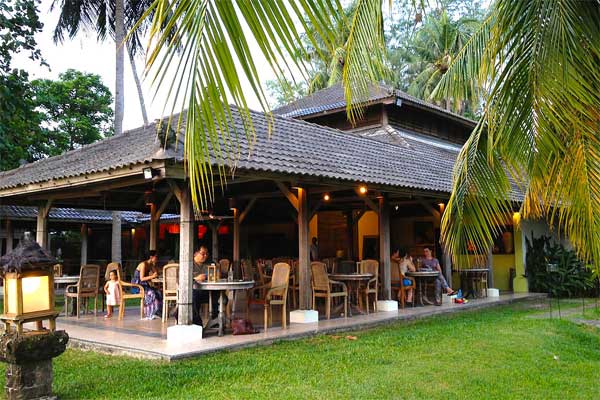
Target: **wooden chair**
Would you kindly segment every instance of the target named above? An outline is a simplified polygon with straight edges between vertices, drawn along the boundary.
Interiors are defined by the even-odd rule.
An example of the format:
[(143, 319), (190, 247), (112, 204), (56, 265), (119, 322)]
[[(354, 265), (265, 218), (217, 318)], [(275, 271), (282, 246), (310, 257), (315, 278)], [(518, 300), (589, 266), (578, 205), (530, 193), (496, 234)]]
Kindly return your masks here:
[[(127, 282), (123, 280), (123, 276), (120, 264), (114, 262), (107, 265), (107, 270), (111, 268), (117, 271), (117, 275), (118, 277), (120, 294), (119, 315), (118, 319), (121, 320), (124, 318), (126, 299), (140, 299), (140, 319), (144, 318), (143, 317), (144, 294), (144, 288), (140, 285)], [(133, 289), (137, 289), (137, 293), (133, 293)]]
[(53, 267), (53, 271), (54, 277), (61, 277), (63, 274), (63, 265), (61, 264), (55, 264)]
[(175, 263), (171, 263), (163, 266), (163, 297), (162, 318), (162, 322), (165, 323), (168, 318), (168, 306), (170, 302), (175, 302), (177, 305), (178, 280), (179, 264)]
[(97, 300), (99, 288), (99, 276), (100, 266), (89, 264), (81, 266), (79, 280), (77, 284), (67, 286), (65, 290), (65, 317), (69, 317), (68, 308), (68, 298), (77, 299), (77, 317), (79, 319), (81, 303), (84, 299), (94, 298), (94, 316), (97, 316)]
[[(329, 279), (325, 264), (321, 262), (312, 262), (311, 265), (312, 301), (313, 309), (317, 311), (316, 302), (316, 297), (326, 298), (326, 318), (330, 319), (332, 299), (336, 297), (343, 297), (344, 305), (344, 317), (347, 317), (348, 297), (348, 293), (347, 286), (341, 282)], [(333, 285), (341, 287), (341, 291), (333, 291)]]
[(272, 278), (269, 288), (264, 299), (264, 322), (265, 332), (267, 331), (272, 314), (272, 305), (282, 305), (282, 312), (281, 316), (283, 329), (287, 328), (287, 316), (286, 307), (289, 281), (290, 271), (290, 265), (285, 263), (279, 263), (274, 266)]
[[(414, 300), (414, 295), (416, 288), (416, 286), (414, 278), (404, 276), (400, 268), (400, 264), (396, 262), (392, 261), (391, 263), (391, 267), (392, 289), (397, 290), (397, 298), (401, 305), (401, 309), (405, 307), (406, 295), (409, 290), (413, 290), (413, 302)], [(412, 282), (411, 285), (404, 285), (404, 279), (408, 279)]]
[(377, 312), (378, 288), (379, 266), (379, 262), (375, 260), (368, 259), (361, 261), (360, 266), (360, 273), (369, 273), (373, 275), (373, 278), (369, 280), (366, 284), (360, 288), (361, 293), (365, 295), (366, 302), (365, 305), (366, 313), (369, 314), (369, 299), (370, 295), (374, 295), (373, 308), (374, 312)]

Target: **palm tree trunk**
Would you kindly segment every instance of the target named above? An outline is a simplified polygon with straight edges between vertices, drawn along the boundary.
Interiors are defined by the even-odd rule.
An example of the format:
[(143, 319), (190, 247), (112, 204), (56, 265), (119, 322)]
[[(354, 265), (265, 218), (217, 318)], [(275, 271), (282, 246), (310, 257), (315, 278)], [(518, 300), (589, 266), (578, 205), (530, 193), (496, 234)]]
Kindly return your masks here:
[(128, 54), (134, 79), (136, 86), (142, 114), (144, 124), (145, 128), (149, 123), (144, 99), (144, 95), (142, 89), (141, 83), (138, 75), (134, 56), (129, 46), (128, 47)]
[(116, 63), (115, 70), (116, 74), (115, 91), (115, 111), (114, 132), (115, 136), (121, 134), (123, 129), (124, 101), (124, 49), (122, 45), (125, 37), (124, 18), (124, 0), (115, 0), (115, 33), (116, 55)]

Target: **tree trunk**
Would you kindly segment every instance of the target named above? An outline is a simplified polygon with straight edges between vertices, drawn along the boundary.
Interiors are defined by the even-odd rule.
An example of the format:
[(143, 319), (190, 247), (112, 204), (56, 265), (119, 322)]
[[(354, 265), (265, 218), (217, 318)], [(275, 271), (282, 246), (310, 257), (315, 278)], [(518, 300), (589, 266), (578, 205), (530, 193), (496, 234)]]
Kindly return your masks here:
[(128, 53), (132, 71), (137, 90), (143, 119), (144, 124), (145, 128), (149, 123), (144, 99), (144, 95), (142, 89), (141, 83), (138, 75), (134, 57), (131, 50), (130, 46), (128, 46)]
[(123, 129), (124, 101), (124, 49), (122, 45), (125, 37), (124, 16), (124, 0), (115, 0), (115, 34), (116, 56), (116, 65), (115, 70), (116, 74), (115, 91), (115, 109), (114, 134), (118, 135), (122, 133)]

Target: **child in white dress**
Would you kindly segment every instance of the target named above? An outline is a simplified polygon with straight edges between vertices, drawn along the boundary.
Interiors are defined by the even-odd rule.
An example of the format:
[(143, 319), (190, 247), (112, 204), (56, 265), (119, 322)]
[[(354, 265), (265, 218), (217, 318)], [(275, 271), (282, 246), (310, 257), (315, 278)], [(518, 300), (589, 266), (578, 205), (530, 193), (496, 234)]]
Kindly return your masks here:
[(107, 281), (104, 287), (104, 290), (106, 294), (107, 313), (104, 318), (108, 318), (112, 317), (113, 310), (114, 306), (118, 305), (120, 300), (120, 295), (119, 284), (116, 270), (109, 271), (109, 281)]

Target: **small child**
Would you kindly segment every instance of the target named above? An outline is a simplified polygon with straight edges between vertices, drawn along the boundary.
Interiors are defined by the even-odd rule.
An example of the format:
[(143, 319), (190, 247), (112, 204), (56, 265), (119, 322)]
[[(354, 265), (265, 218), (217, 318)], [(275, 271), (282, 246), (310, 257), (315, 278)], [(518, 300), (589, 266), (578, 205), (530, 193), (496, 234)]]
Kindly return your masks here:
[(107, 281), (104, 287), (104, 290), (106, 294), (107, 313), (104, 318), (111, 318), (113, 311), (113, 307), (119, 304), (120, 296), (119, 284), (116, 270), (111, 270), (109, 273), (109, 281)]

